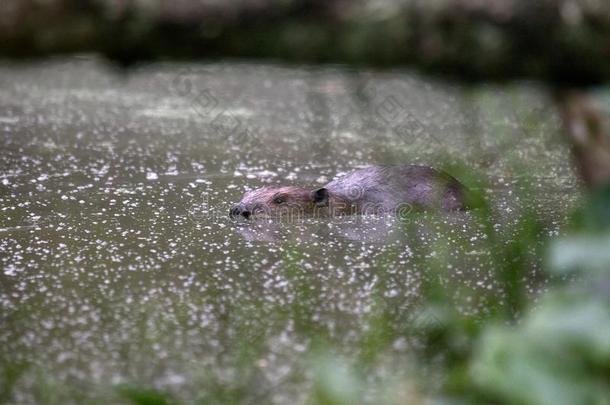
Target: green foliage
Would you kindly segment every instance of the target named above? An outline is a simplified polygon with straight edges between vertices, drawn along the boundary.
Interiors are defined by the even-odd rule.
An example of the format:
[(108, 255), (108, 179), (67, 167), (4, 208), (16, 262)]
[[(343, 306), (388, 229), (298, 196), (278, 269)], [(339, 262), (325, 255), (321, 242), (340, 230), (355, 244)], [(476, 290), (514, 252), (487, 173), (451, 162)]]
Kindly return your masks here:
[(169, 396), (161, 392), (147, 388), (143, 388), (126, 385), (122, 385), (117, 388), (119, 395), (130, 402), (135, 405), (170, 405), (176, 403), (168, 398)]
[(565, 292), (559, 292), (548, 295), (536, 310), (529, 314), (520, 326), (514, 329), (504, 326), (490, 326), (485, 329), (472, 361), (472, 381), (482, 390), (505, 402), (524, 404), (607, 404), (610, 399), (610, 339), (610, 307), (607, 301), (599, 297), (591, 297), (584, 294), (573, 295)]
[(610, 185), (606, 185), (590, 196), (589, 200), (584, 208), (575, 213), (573, 220), (573, 230), (577, 232), (599, 233), (610, 232)]
[(12, 394), (12, 390), (15, 384), (18, 380), (21, 374), (29, 367), (25, 364), (16, 364), (10, 363), (8, 364), (4, 364), (3, 367), (0, 367), (0, 404), (5, 403), (10, 401)]
[(336, 356), (328, 352), (321, 352), (314, 357), (312, 363), (312, 367), (314, 371), (314, 383), (311, 401), (313, 404), (324, 405), (345, 405), (358, 403), (362, 386), (362, 382), (355, 373), (354, 369), (350, 367), (346, 360)]
[(592, 196), (586, 206), (575, 215), (578, 235), (556, 241), (550, 246), (546, 269), (556, 273), (577, 272), (580, 282), (557, 286), (544, 296), (539, 305), (529, 313), (516, 328), (496, 325), (489, 325), (484, 329), (471, 362), (471, 377), (476, 388), (503, 402), (525, 404), (610, 404), (610, 289), (610, 259), (607, 253), (609, 245), (607, 216), (603, 217), (610, 209), (610, 193), (605, 189)]

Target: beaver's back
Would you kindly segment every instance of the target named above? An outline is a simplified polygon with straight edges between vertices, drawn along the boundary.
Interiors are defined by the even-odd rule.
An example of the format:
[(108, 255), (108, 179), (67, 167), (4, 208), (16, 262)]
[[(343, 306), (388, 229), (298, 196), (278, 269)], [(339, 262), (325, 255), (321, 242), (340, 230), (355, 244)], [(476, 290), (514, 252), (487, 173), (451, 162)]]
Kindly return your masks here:
[(401, 205), (409, 205), (420, 208), (440, 208), (444, 210), (461, 210), (466, 208), (465, 186), (448, 174), (427, 166), (411, 165), (398, 165), (396, 166), (372, 166), (352, 171), (339, 178), (328, 183), (325, 187), (331, 193), (346, 201), (350, 202), (357, 212), (386, 212), (393, 211)]

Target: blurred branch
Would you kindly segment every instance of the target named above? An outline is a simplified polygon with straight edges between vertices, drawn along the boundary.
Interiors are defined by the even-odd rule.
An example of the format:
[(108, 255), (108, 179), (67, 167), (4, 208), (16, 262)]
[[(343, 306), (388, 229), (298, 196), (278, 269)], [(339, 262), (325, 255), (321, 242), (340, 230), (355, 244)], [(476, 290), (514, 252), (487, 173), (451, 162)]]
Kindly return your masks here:
[(589, 187), (596, 187), (604, 185), (610, 178), (610, 142), (602, 114), (585, 92), (574, 90), (565, 90), (556, 95), (561, 112), (566, 134), (571, 145), (574, 157), (582, 178)]

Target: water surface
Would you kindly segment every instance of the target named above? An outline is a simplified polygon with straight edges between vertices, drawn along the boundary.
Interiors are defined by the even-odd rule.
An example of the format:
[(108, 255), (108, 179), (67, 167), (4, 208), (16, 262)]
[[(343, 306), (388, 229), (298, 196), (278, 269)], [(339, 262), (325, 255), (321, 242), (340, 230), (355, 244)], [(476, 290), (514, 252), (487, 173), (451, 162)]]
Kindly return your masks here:
[[(513, 225), (529, 212), (545, 223), (540, 239), (559, 233), (567, 211), (579, 196), (577, 181), (558, 133), (560, 123), (545, 94), (528, 82), (514, 87), (463, 88), (403, 72), (352, 71), (339, 67), (305, 68), (233, 63), (198, 65), (161, 64), (119, 72), (89, 57), (41, 63), (0, 65), (0, 360), (5, 399), (18, 403), (70, 403), (119, 401), (122, 387), (158, 390), (179, 401), (210, 403), (217, 401), (292, 403), (306, 401), (316, 376), (325, 376), (327, 350), (349, 363), (363, 364), (365, 402), (393, 383), (433, 390), (445, 376), (431, 363), (428, 370), (414, 366), (413, 353), (426, 349), (416, 331), (436, 319), (419, 311), (431, 287), (450, 300), (461, 313), (482, 317), (505, 291), (485, 227), (473, 213), (445, 216), (418, 214), (399, 219), (391, 217), (314, 218), (285, 222), (238, 223), (227, 218), (229, 208), (246, 190), (266, 184), (287, 183), (318, 187), (339, 173), (368, 164), (422, 163), (444, 168), (489, 199), (493, 214), (487, 218), (498, 238), (509, 240), (519, 232)], [(546, 286), (534, 259), (527, 279), (530, 300)]]

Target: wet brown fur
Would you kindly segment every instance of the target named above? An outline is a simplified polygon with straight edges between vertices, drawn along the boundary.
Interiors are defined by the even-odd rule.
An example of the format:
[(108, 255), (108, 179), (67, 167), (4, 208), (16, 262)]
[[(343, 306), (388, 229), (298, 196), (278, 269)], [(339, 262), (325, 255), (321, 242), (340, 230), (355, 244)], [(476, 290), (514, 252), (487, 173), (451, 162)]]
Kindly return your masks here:
[[(240, 212), (248, 211), (248, 216), (321, 215), (339, 215), (359, 213), (380, 213), (408, 209), (430, 208), (451, 211), (466, 209), (465, 195), (466, 189), (460, 182), (446, 173), (425, 166), (404, 165), (400, 166), (372, 166), (355, 170), (330, 182), (324, 188), (313, 190), (296, 186), (268, 186), (246, 192), (237, 207)], [(315, 193), (322, 189), (323, 200)]]

